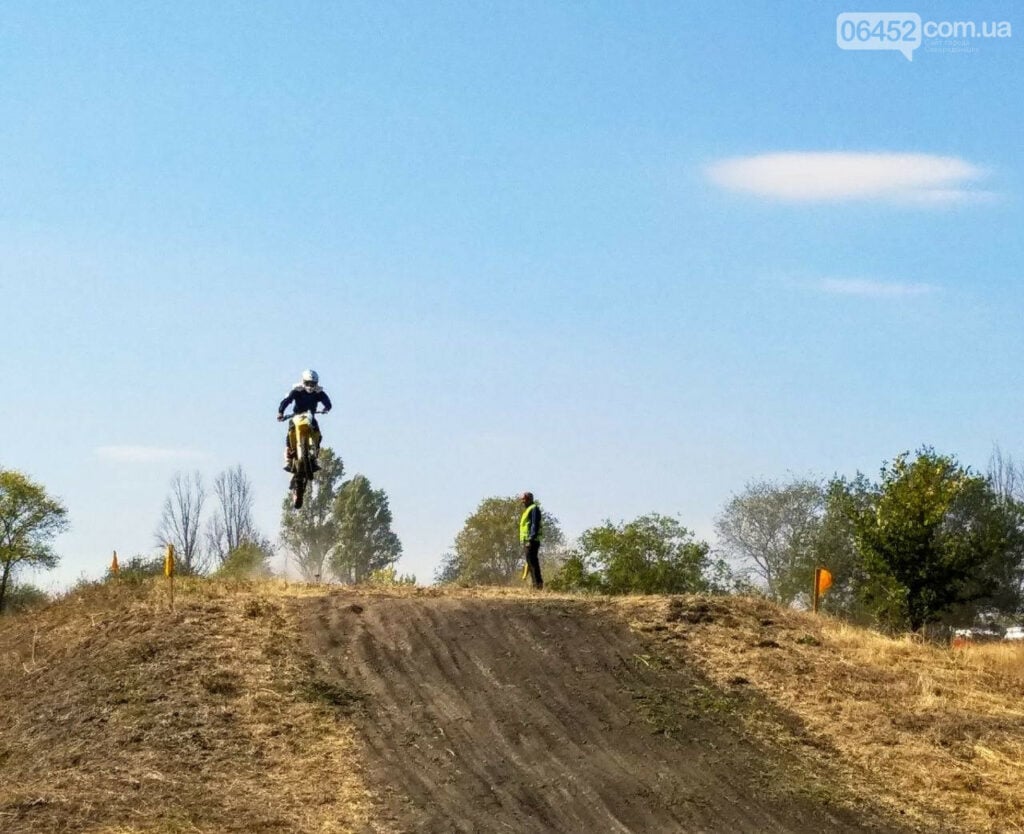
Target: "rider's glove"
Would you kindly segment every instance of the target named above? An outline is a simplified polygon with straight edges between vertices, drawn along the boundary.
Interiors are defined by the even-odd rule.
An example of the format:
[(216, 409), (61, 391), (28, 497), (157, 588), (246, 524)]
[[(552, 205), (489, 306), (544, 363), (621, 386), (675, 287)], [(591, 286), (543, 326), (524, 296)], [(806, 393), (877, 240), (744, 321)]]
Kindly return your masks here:
[(283, 414), (278, 412), (277, 417), (277, 421), (281, 422), (285, 420), (285, 418)]

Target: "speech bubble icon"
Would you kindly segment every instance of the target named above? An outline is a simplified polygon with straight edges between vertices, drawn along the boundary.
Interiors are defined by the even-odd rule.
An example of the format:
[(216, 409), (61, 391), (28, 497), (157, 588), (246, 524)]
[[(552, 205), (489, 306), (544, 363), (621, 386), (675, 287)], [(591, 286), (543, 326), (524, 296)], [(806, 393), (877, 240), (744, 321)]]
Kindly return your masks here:
[(922, 28), (920, 15), (912, 12), (847, 12), (837, 15), (836, 34), (837, 45), (843, 50), (891, 50), (901, 52), (908, 61), (913, 61), (913, 51), (921, 45)]

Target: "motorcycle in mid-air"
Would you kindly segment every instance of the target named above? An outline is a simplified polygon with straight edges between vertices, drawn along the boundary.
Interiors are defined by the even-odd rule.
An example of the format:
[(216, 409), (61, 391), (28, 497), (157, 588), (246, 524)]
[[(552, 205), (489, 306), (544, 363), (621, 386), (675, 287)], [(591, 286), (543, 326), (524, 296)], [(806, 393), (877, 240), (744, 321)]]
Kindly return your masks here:
[(286, 415), (284, 419), (288, 420), (288, 443), (294, 451), (292, 479), (289, 486), (292, 504), (295, 509), (301, 509), (307, 485), (313, 480), (316, 471), (314, 431), (314, 414), (323, 414), (323, 411), (318, 410), (314, 412), (308, 412)]

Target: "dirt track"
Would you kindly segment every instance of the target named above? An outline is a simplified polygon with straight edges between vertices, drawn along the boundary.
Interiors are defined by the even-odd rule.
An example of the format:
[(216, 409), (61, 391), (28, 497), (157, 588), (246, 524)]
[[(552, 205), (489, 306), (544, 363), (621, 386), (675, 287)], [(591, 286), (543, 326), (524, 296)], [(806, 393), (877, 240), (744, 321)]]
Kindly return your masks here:
[(713, 700), (713, 689), (691, 669), (664, 667), (622, 622), (596, 612), (593, 605), (561, 599), (379, 598), (338, 595), (302, 601), (313, 650), (334, 677), (365, 696), (359, 721), (366, 749), (368, 774), (383, 803), (381, 829), (405, 832), (764, 832), (840, 832), (898, 830), (852, 819), (850, 815), (809, 799), (770, 762), (766, 753), (700, 708)]

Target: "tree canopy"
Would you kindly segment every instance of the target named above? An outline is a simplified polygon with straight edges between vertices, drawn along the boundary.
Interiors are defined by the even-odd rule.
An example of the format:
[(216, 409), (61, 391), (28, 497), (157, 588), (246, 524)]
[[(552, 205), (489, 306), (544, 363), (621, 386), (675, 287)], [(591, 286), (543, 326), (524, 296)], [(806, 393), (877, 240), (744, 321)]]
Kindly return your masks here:
[(912, 457), (906, 452), (882, 467), (880, 483), (872, 485), (864, 479), (836, 484), (846, 496), (845, 507), (851, 521), (865, 576), (860, 595), (888, 625), (916, 630), (954, 611), (975, 611), (987, 607), (1003, 610), (1018, 610), (1024, 558), (1024, 521), (1019, 504), (1001, 500), (989, 480), (960, 465), (955, 459), (925, 447)]
[(366, 582), (373, 574), (379, 577), (398, 560), (402, 551), (400, 540), (391, 528), (393, 518), (385, 490), (374, 488), (364, 475), (345, 480), (343, 461), (329, 447), (323, 447), (319, 456), (320, 469), (313, 480), (302, 509), (295, 510), (287, 499), (282, 506), (281, 540), (305, 579), (317, 582), (329, 573), (344, 583)]
[[(519, 521), (524, 508), (518, 496), (486, 497), (466, 520), (463, 527), (456, 537), (453, 550), (444, 556), (437, 574), (438, 581), (505, 585), (515, 581), (523, 562), (523, 551), (519, 539)], [(556, 554), (565, 542), (558, 519), (550, 513), (538, 502), (542, 515), (542, 571), (552, 567), (551, 555)]]
[(341, 485), (334, 504), (334, 522), (336, 526), (336, 544), (329, 557), (330, 570), (344, 582), (360, 583), (373, 572), (388, 567), (400, 557), (402, 548), (399, 538), (391, 529), (392, 515), (387, 496), (383, 489), (375, 490), (365, 476), (358, 475)]
[(788, 604), (801, 595), (806, 595), (812, 583), (815, 565), (815, 546), (822, 527), (824, 514), (825, 494), (821, 483), (810, 479), (795, 479), (784, 484), (767, 481), (757, 481), (748, 484), (743, 492), (733, 497), (717, 520), (716, 527), (723, 548), (741, 564), (746, 564), (764, 585), (769, 596), (781, 603)]
[(717, 589), (726, 573), (724, 566), (711, 558), (709, 544), (696, 539), (693, 533), (673, 518), (654, 513), (615, 525), (608, 521), (601, 525), (587, 530), (580, 537), (578, 550), (570, 555), (561, 571), (550, 584), (555, 589), (590, 589), (612, 594), (639, 593), (696, 593)]
[(59, 558), (51, 546), (51, 540), (68, 527), (67, 509), (60, 501), (48, 495), (43, 487), (19, 472), (11, 470), (0, 470), (0, 613), (4, 610), (5, 597), (14, 572), (24, 566), (51, 568), (58, 564)]
[(344, 474), (344, 462), (328, 447), (322, 447), (319, 456), (320, 470), (310, 485), (302, 509), (293, 510), (291, 498), (286, 497), (282, 505), (281, 542), (292, 557), (299, 571), (307, 581), (318, 581), (323, 578), (327, 560), (333, 548), (337, 546), (339, 538), (339, 530), (335, 504), (341, 487)]
[(215, 573), (216, 576), (240, 579), (247, 578), (265, 577), (271, 575), (270, 564), (271, 553), (265, 545), (245, 541), (229, 552)]

